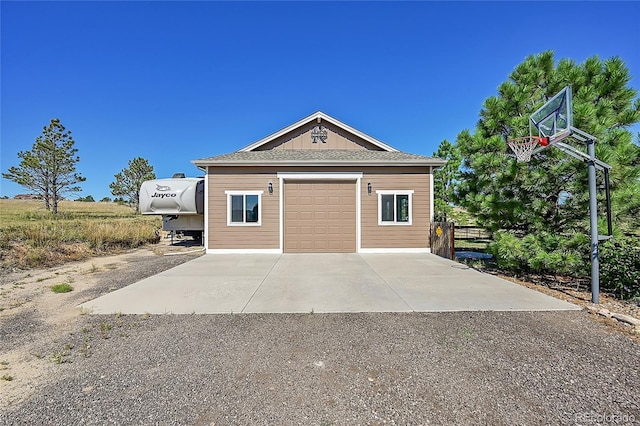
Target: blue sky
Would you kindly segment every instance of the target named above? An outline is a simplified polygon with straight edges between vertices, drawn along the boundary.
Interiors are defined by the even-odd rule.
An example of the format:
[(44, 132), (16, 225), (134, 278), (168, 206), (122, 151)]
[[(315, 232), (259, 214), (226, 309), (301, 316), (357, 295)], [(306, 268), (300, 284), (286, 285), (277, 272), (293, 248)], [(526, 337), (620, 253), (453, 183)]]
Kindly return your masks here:
[[(1, 170), (18, 164), (17, 151), (29, 150), (51, 118), (58, 117), (73, 134), (81, 160), (77, 168), (87, 179), (79, 196), (91, 195), (96, 199), (111, 195), (108, 185), (129, 160), (139, 156), (149, 159), (159, 177), (170, 177), (175, 171), (194, 176), (202, 175), (190, 162), (195, 159), (234, 151), (319, 110), (403, 151), (431, 156), (443, 139), (453, 140), (462, 129), (474, 129), (482, 104), (527, 56), (547, 50), (555, 51), (556, 60), (568, 57), (580, 63), (590, 56), (623, 58), (633, 77), (630, 85), (640, 92), (640, 2), (154, 2), (1, 2), (1, 23)], [(3, 178), (0, 194), (10, 196), (28, 191)]]

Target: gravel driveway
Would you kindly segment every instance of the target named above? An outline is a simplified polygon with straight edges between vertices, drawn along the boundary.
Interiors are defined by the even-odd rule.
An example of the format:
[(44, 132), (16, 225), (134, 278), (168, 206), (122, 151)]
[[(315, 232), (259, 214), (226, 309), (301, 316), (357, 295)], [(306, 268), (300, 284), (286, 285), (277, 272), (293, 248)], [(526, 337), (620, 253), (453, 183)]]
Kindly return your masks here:
[[(520, 313), (513, 313), (229, 315), (210, 316), (88, 317), (85, 326), (95, 330), (111, 328), (103, 334), (95, 331), (90, 358), (76, 352), (71, 363), (60, 364), (59, 378), (26, 403), (3, 413), (0, 420), (6, 424), (283, 424), (539, 424), (603, 424), (602, 418), (640, 419), (640, 347), (623, 336), (608, 333), (580, 312), (544, 313)], [(82, 333), (74, 335), (76, 348), (82, 347)]]
[[(48, 371), (49, 378), (24, 402), (1, 409), (0, 424), (184, 424), (207, 425), (240, 424), (293, 424), (330, 425), (359, 424), (631, 424), (640, 422), (640, 344), (595, 321), (584, 311), (559, 312), (501, 312), (323, 314), (145, 315), (78, 316), (70, 329), (51, 343), (64, 352)], [(149, 257), (120, 270), (120, 285), (131, 280), (126, 273), (143, 270), (146, 262), (157, 268), (159, 260)], [(101, 277), (113, 288), (114, 272)], [(9, 337), (18, 345), (27, 335)]]

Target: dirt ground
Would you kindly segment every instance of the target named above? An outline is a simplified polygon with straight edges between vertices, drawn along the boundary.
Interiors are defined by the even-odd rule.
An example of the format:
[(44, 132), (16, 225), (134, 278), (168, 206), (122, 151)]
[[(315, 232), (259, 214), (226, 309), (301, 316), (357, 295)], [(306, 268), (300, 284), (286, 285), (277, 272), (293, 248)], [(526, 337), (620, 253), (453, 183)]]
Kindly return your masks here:
[[(190, 246), (171, 246), (165, 243), (157, 246), (151, 246), (112, 256), (99, 257), (50, 269), (6, 272), (0, 275), (0, 359), (0, 408), (15, 407), (26, 401), (40, 389), (56, 381), (58, 377), (60, 364), (71, 362), (72, 354), (91, 353), (93, 343), (90, 338), (79, 339), (76, 335), (97, 336), (104, 335), (112, 330), (103, 329), (103, 324), (96, 320), (85, 320), (89, 315), (76, 307), (81, 303), (130, 284), (161, 271), (168, 269), (202, 254), (201, 248)], [(561, 282), (553, 286), (524, 282), (508, 277), (502, 277), (520, 284), (585, 307), (591, 306), (589, 291)], [(611, 333), (621, 334), (640, 343), (638, 329), (611, 319), (594, 314), (588, 316), (595, 322), (606, 325)], [(602, 294), (600, 308), (640, 318), (640, 309), (637, 304), (623, 302)], [(67, 282), (74, 288), (72, 292), (60, 294), (52, 293), (50, 286)], [(76, 337), (69, 339), (75, 333)]]
[[(0, 350), (0, 407), (16, 404), (30, 396), (35, 389), (47, 382), (57, 364), (64, 362), (65, 353), (72, 349), (57, 345), (70, 333), (74, 331), (80, 317), (87, 313), (76, 307), (82, 303), (189, 260), (204, 253), (202, 248), (188, 244), (171, 246), (167, 241), (158, 245), (150, 246), (111, 256), (97, 257), (52, 268), (21, 271), (4, 271), (0, 276), (0, 340), (2, 344)], [(74, 289), (67, 293), (54, 293), (50, 286), (63, 283), (70, 284)], [(136, 266), (143, 265), (143, 269)]]

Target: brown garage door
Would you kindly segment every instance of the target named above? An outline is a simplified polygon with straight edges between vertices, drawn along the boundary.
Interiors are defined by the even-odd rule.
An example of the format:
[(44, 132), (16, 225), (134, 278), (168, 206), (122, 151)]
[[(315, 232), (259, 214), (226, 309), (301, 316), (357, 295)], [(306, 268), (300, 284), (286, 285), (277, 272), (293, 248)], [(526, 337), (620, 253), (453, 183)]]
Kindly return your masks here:
[(284, 252), (356, 252), (356, 186), (354, 181), (285, 181), (284, 213)]

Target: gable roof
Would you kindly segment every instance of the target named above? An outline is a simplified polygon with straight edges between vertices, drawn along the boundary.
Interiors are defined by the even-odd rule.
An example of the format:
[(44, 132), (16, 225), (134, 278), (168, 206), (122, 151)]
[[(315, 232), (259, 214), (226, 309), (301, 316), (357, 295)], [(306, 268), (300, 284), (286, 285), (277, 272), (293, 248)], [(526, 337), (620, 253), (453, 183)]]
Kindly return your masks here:
[(319, 119), (324, 120), (347, 131), (380, 148), (385, 151), (392, 152), (398, 152), (397, 149), (374, 138), (338, 120), (320, 111), (314, 113), (278, 131), (268, 136), (242, 148), (237, 152), (247, 152), (252, 151), (294, 130), (299, 127), (303, 126), (308, 123)]
[[(272, 165), (287, 166), (413, 166), (438, 168), (446, 164), (445, 160), (437, 158), (403, 152), (355, 129), (322, 112), (319, 111), (297, 122), (235, 152), (193, 160), (192, 163), (198, 167), (215, 166), (267, 166)], [(293, 131), (316, 121), (320, 122), (323, 120), (352, 134), (381, 150), (359, 149), (258, 149), (265, 145)]]

